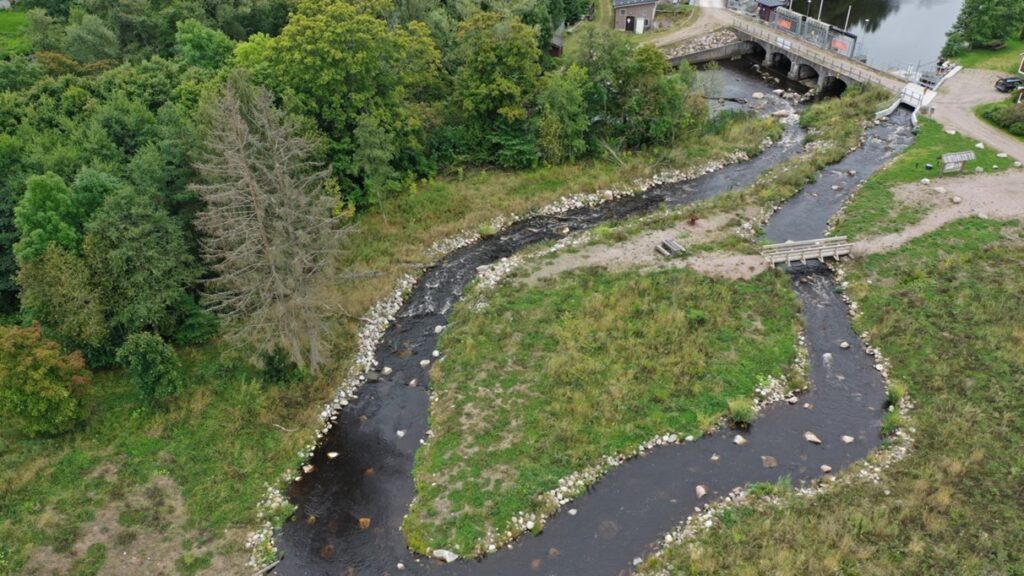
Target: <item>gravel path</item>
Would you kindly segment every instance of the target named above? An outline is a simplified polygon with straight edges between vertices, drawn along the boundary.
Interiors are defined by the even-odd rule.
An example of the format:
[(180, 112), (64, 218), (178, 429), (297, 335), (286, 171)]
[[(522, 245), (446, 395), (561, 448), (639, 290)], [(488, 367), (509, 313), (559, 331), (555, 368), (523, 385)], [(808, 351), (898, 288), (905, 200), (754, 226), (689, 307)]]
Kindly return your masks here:
[(972, 69), (963, 69), (957, 75), (943, 83), (931, 105), (934, 109), (934, 118), (947, 128), (956, 130), (981, 141), (1008, 154), (1018, 160), (1024, 160), (1024, 141), (987, 123), (976, 116), (973, 109), (980, 105), (1004, 99), (1009, 97), (993, 88), (995, 81), (1003, 75), (995, 71)]

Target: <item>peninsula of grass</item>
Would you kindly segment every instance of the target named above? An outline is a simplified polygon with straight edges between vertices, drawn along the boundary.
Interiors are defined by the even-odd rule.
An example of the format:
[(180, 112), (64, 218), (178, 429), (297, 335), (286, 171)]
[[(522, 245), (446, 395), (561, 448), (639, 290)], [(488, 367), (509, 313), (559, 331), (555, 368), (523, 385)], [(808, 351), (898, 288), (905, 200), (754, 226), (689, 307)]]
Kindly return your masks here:
[(989, 50), (982, 48), (971, 50), (955, 58), (958, 63), (967, 68), (976, 68), (994, 70), (1009, 74), (1016, 73), (1021, 59), (1021, 54), (1024, 50), (1024, 40), (1018, 39), (1007, 39), (1005, 46), (998, 50)]
[(1012, 95), (1003, 100), (981, 105), (974, 109), (975, 115), (987, 123), (1007, 133), (1020, 140), (1024, 141), (1024, 110), (1017, 102), (1017, 95)]
[[(155, 557), (165, 555), (172, 571), (175, 563), (193, 565), (196, 558), (213, 552), (214, 573), (234, 573), (245, 562), (244, 537), (261, 523), (257, 506), (268, 486), (281, 482), (282, 475), (301, 463), (297, 455), (322, 427), (318, 414), (348, 370), (355, 349), (359, 318), (376, 302), (391, 293), (399, 276), (416, 272), (437, 257), (430, 249), (436, 241), (465, 230), (476, 230), (498, 216), (528, 212), (566, 195), (628, 185), (634, 179), (668, 168), (690, 168), (740, 150), (754, 154), (765, 137), (778, 134), (777, 120), (740, 117), (671, 147), (637, 153), (619, 152), (621, 163), (608, 159), (519, 171), (476, 170), (420, 183), (416, 192), (384, 201), (383, 208), (359, 214), (341, 262), (352, 278), (324, 296), (338, 312), (332, 364), (321, 378), (310, 378), (284, 385), (263, 384), (259, 373), (221, 344), (179, 349), (189, 389), (162, 409), (148, 406), (120, 371), (98, 371), (84, 403), (84, 420), (78, 428), (63, 437), (30, 439), (0, 425), (0, 574), (67, 572), (86, 551), (84, 535), (103, 527), (109, 556), (122, 555), (138, 539), (153, 535), (167, 548), (148, 550)], [(183, 503), (182, 522), (168, 526), (164, 522), (127, 527), (98, 524), (112, 514), (116, 518), (126, 495), (144, 493), (155, 477), (169, 476)], [(15, 317), (3, 317), (1, 322), (17, 322)]]
[[(893, 190), (896, 186), (929, 178), (934, 186), (941, 186), (944, 179), (969, 174), (973, 175), (977, 166), (991, 172), (993, 166), (998, 166), (998, 170), (1004, 170), (1012, 166), (1013, 159), (999, 158), (996, 150), (974, 148), (977, 141), (961, 134), (948, 134), (940, 123), (921, 117), (917, 136), (911, 145), (890, 165), (869, 178), (844, 208), (833, 233), (853, 238), (892, 233), (918, 222), (927, 212), (927, 207), (903, 204), (896, 201)], [(942, 175), (941, 154), (968, 151), (975, 153), (976, 161), (967, 162), (962, 172)]]
[(997, 574), (1024, 574), (1024, 491), (1024, 395), (1024, 230), (1021, 225), (973, 218), (954, 222), (891, 253), (875, 255), (848, 266), (851, 294), (860, 304), (862, 315), (855, 322), (856, 328), (867, 331), (892, 364), (891, 377), (907, 386), (914, 406), (907, 423), (915, 440), (909, 455), (882, 472), (879, 484), (859, 479), (812, 497), (781, 493), (776, 504), (766, 502), (727, 510), (714, 527), (690, 542), (670, 546), (661, 560), (650, 561), (640, 573), (684, 575)]
[(557, 487), (559, 479), (600, 463), (605, 456), (626, 453), (655, 436), (670, 433), (701, 435), (729, 412), (729, 400), (752, 397), (760, 378), (785, 374), (794, 362), (800, 318), (798, 305), (785, 273), (767, 273), (749, 281), (721, 281), (684, 269), (647, 273), (609, 273), (593, 269), (553, 279), (531, 289), (510, 282), (484, 295), (487, 304), (481, 309), (469, 299), (457, 306), (440, 344), (445, 360), (435, 367), (431, 383), (436, 399), (431, 405), (430, 426), (434, 436), (418, 453), (414, 473), (417, 494), (403, 528), (413, 550), (450, 549), (464, 555), (478, 554), (503, 537), (517, 512), (549, 512), (552, 504), (539, 496)]

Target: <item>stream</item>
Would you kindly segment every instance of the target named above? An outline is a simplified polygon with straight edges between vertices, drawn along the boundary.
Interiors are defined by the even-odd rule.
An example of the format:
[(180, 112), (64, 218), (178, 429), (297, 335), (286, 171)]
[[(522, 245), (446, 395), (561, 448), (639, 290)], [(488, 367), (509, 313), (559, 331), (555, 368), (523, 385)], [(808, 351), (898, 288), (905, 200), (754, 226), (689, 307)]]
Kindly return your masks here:
[[(771, 482), (788, 475), (795, 486), (822, 477), (819, 467), (825, 463), (837, 471), (865, 457), (879, 443), (885, 384), (850, 326), (848, 312), (825, 266), (807, 265), (789, 270), (804, 314), (811, 387), (794, 406), (781, 402), (763, 410), (740, 447), (732, 442), (737, 432), (726, 428), (690, 443), (661, 447), (613, 469), (570, 505), (578, 514), (555, 513), (538, 537), (527, 535), (483, 558), (446, 564), (411, 553), (400, 527), (414, 495), (412, 472), (415, 454), (428, 428), (429, 370), (419, 366), (437, 346), (435, 327), (445, 325), (450, 311), (480, 267), (542, 241), (563, 237), (564, 227), (575, 233), (608, 221), (648, 213), (664, 206), (692, 204), (753, 183), (761, 173), (802, 150), (804, 134), (797, 124), (790, 122), (782, 139), (754, 158), (689, 181), (658, 186), (638, 195), (554, 216), (537, 216), (515, 223), (496, 235), (455, 251), (424, 272), (376, 350), (378, 365), (392, 367), (393, 374), (363, 386), (357, 399), (338, 413), (338, 419), (311, 459), (314, 471), (291, 485), (288, 496), (298, 509), (275, 538), (283, 558), (273, 573), (283, 575), (527, 575), (592, 576), (629, 574), (635, 558), (649, 556), (663, 537), (700, 505), (751, 482)], [(892, 118), (868, 129), (865, 144), (825, 170), (771, 218), (764, 232), (772, 242), (820, 237), (857, 182), (880, 168), (910, 142), (909, 114), (898, 111)], [(759, 77), (723, 67), (721, 96), (746, 98), (765, 87)], [(790, 106), (769, 93), (764, 113)], [(802, 436), (810, 430), (823, 440), (820, 445), (809, 444)], [(694, 488), (699, 484), (707, 487), (707, 496), (698, 502)], [(778, 466), (765, 469), (761, 456), (773, 456)], [(371, 518), (370, 528), (360, 529), (359, 518)], [(856, 439), (847, 445), (839, 439), (845, 434)], [(406, 385), (415, 377), (420, 386)], [(329, 460), (329, 451), (341, 454)]]

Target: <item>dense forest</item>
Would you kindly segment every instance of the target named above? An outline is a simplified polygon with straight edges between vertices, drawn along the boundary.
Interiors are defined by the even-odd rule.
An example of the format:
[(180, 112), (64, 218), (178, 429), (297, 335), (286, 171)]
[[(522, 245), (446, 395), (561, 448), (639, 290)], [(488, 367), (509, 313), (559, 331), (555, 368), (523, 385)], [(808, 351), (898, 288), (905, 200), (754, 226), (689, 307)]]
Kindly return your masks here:
[(691, 90), (693, 70), (672, 70), (660, 52), (604, 30), (582, 26), (572, 57), (549, 57), (549, 39), (559, 24), (579, 22), (590, 5), (582, 0), (452, 0), (23, 0), (15, 8), (27, 13), (26, 50), (0, 58), (0, 311), (5, 319), (0, 336), (0, 411), (30, 434), (62, 432), (75, 424), (74, 400), (92, 370), (122, 366), (148, 400), (158, 403), (180, 390), (174, 347), (221, 339), (248, 352), (265, 370), (317, 370), (324, 360), (326, 337), (317, 292), (340, 273), (335, 262), (348, 234), (360, 233), (359, 216), (395, 196), (413, 194), (430, 179), (474, 167), (521, 169), (670, 143), (702, 127), (708, 114), (703, 100)]

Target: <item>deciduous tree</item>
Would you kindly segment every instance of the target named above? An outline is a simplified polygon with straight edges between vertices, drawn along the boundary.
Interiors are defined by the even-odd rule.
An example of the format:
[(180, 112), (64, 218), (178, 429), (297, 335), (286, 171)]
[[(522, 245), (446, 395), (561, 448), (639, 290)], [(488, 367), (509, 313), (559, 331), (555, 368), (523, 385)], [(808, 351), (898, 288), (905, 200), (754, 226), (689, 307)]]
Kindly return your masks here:
[(28, 177), (25, 194), (14, 209), (16, 226), (21, 238), (14, 246), (14, 252), (19, 261), (28, 261), (42, 254), (45, 249), (53, 244), (75, 252), (78, 248), (80, 237), (77, 230), (80, 215), (71, 197), (71, 191), (60, 177), (52, 173)]

